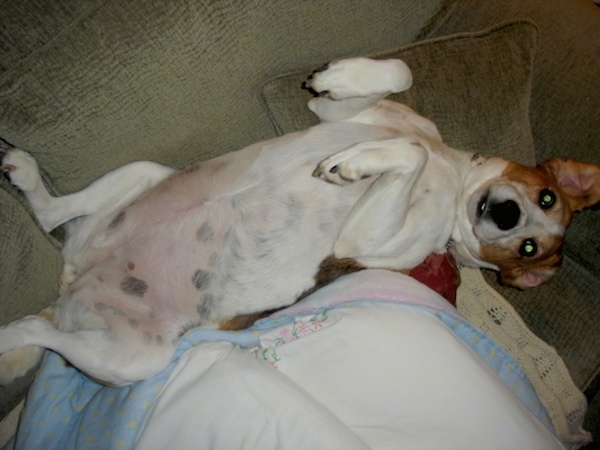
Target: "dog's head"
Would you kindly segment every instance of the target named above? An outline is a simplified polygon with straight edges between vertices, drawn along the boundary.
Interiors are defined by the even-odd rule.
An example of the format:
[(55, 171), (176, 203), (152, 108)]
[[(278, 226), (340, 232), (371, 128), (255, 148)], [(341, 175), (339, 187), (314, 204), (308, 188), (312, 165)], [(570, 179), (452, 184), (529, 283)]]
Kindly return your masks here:
[(480, 265), (497, 269), (503, 284), (523, 289), (539, 285), (552, 277), (561, 263), (563, 236), (572, 219), (574, 212), (599, 205), (600, 199), (600, 166), (568, 160), (552, 159), (536, 167), (528, 167), (492, 157), (473, 170), (465, 184), (465, 203), (460, 234), (464, 238), (458, 245), (458, 255)]

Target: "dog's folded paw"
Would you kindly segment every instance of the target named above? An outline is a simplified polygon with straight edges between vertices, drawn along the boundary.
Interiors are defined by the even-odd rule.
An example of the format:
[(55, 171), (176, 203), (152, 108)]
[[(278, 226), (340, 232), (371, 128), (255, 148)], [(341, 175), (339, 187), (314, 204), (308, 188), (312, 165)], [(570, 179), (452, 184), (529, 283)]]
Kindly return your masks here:
[(31, 155), (24, 151), (16, 148), (7, 149), (1, 161), (0, 169), (4, 175), (12, 185), (24, 192), (32, 192), (36, 187), (40, 179), (38, 166), (36, 161)]
[(352, 158), (345, 154), (345, 151), (331, 156), (322, 161), (313, 172), (313, 176), (334, 184), (343, 185), (348, 184), (363, 179), (368, 178), (372, 174), (365, 173), (359, 165), (353, 164)]

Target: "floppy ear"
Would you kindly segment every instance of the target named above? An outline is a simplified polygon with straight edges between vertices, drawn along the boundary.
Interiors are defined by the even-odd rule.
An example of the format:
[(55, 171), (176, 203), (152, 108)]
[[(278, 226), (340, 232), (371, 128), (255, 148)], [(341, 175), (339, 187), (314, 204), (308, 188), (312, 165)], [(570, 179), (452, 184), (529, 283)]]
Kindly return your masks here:
[(555, 179), (566, 198), (572, 211), (579, 211), (596, 206), (600, 201), (600, 167), (593, 164), (577, 162), (570, 160), (563, 160), (554, 158), (542, 164), (542, 165)]
[(523, 290), (538, 286), (546, 282), (552, 278), (559, 267), (543, 266), (538, 267), (524, 268), (516, 268), (505, 270), (501, 270), (499, 274), (502, 285), (511, 286)]

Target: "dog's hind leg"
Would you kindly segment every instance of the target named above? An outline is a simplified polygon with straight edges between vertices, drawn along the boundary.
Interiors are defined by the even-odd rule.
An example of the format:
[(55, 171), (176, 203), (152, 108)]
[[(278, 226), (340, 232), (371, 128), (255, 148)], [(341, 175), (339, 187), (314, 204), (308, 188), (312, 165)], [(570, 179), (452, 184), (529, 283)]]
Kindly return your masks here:
[(308, 104), (309, 109), (315, 113), (322, 122), (338, 122), (348, 120), (360, 113), (375, 106), (377, 102), (392, 93), (401, 92), (410, 88), (412, 84), (412, 75), (407, 65), (400, 60), (376, 60), (360, 57), (336, 61), (331, 63), (324, 68), (316, 71), (309, 77), (304, 86), (319, 96), (310, 100)]
[(173, 169), (154, 163), (145, 161), (128, 164), (109, 172), (81, 191), (68, 195), (57, 197), (50, 195), (43, 183), (36, 161), (31, 155), (21, 149), (9, 149), (2, 159), (0, 168), (14, 186), (23, 192), (31, 206), (36, 217), (45, 231), (49, 231), (66, 222), (77, 217), (93, 214), (108, 205), (112, 210), (117, 205), (127, 205), (145, 191), (173, 173)]
[[(44, 347), (33, 345), (29, 345), (0, 353), (0, 385), (4, 385), (15, 379), (24, 375), (39, 363), (45, 351)], [(37, 315), (51, 322), (53, 319), (53, 307), (48, 307)]]
[(60, 354), (73, 365), (98, 382), (116, 386), (129, 384), (135, 381), (148, 378), (166, 367), (175, 350), (176, 342), (151, 342), (146, 338), (149, 334), (134, 333), (122, 327), (121, 332), (112, 330), (100, 316), (93, 318), (88, 314), (78, 329), (71, 331), (60, 331), (53, 322), (39, 315), (26, 317), (0, 328), (0, 384), (6, 384), (24, 373), (24, 368), (15, 356), (24, 355), (28, 352), (34, 352), (36, 357), (35, 364), (41, 355), (39, 348), (44, 347)]

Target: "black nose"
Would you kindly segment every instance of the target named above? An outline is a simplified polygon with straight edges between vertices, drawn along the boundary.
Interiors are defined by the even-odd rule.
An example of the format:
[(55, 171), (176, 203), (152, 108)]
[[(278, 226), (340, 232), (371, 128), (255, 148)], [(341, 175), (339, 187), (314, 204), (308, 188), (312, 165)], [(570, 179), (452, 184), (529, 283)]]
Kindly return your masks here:
[(516, 202), (510, 200), (499, 203), (493, 204), (490, 209), (490, 214), (494, 222), (500, 230), (509, 230), (513, 228), (517, 225), (520, 215), (520, 209)]

